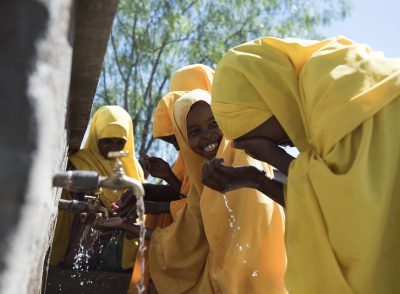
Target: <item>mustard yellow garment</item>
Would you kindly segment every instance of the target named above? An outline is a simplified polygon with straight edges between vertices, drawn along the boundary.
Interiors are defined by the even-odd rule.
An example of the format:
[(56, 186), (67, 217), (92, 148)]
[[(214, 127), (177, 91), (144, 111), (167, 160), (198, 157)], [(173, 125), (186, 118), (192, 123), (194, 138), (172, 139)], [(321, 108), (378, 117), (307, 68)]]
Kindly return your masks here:
[[(190, 149), (187, 138), (186, 116), (193, 104), (200, 101), (210, 102), (210, 96), (206, 91), (197, 90), (189, 93), (177, 101), (174, 110), (176, 135), (184, 157), (192, 185), (188, 197), (188, 207), (177, 214), (177, 221), (166, 229), (157, 231), (153, 234), (152, 245), (150, 252), (150, 270), (158, 290), (162, 293), (285, 293), (283, 280), (286, 262), (286, 258), (284, 246), (284, 218), (281, 208), (269, 198), (252, 189), (242, 189), (226, 194), (227, 204), (221, 194), (202, 185), (201, 180), (201, 167), (205, 160), (196, 154)], [(217, 156), (223, 157), (227, 165), (253, 165), (265, 170), (273, 176), (270, 166), (250, 158), (241, 151), (231, 148), (228, 141), (223, 138)], [(193, 249), (194, 244), (208, 242), (192, 238), (193, 232), (182, 230), (176, 230), (176, 227), (186, 225), (185, 221), (191, 220), (185, 215), (195, 210), (198, 217), (195, 228), (202, 229), (201, 222), (204, 221), (204, 228), (210, 248), (207, 256), (184, 250), (188, 246)], [(170, 273), (170, 268), (185, 264), (188, 260), (195, 261), (188, 268), (196, 267), (196, 275), (184, 276), (178, 276), (174, 273)], [(192, 281), (191, 288), (182, 288), (181, 279)], [(194, 236), (205, 238), (199, 232)], [(205, 266), (201, 261), (201, 257), (207, 262)], [(192, 236), (188, 239), (182, 239), (184, 236)], [(201, 193), (200, 208), (198, 203), (199, 199)]]
[[(123, 167), (126, 174), (131, 177), (137, 179), (142, 182), (144, 181), (143, 171), (135, 156), (132, 119), (128, 113), (122, 108), (118, 106), (104, 106), (97, 110), (93, 117), (90, 127), (88, 136), (83, 149), (71, 155), (69, 159), (76, 169), (81, 170), (92, 170), (96, 171), (103, 176), (111, 175), (115, 161), (105, 159), (100, 153), (98, 146), (98, 140), (104, 138), (122, 138), (127, 140), (123, 151), (129, 151), (129, 156), (122, 158)], [(136, 252), (135, 240), (129, 240), (125, 238), (122, 255), (121, 265), (124, 269), (132, 267)], [(103, 189), (100, 198), (106, 208), (110, 209), (112, 203), (119, 199), (124, 191), (113, 191), (109, 189)], [(68, 244), (69, 236), (62, 232), (63, 238), (62, 242)], [(61, 226), (62, 220), (62, 216), (67, 213), (60, 213), (58, 220)]]
[[(153, 128), (153, 136), (157, 138), (161, 137), (174, 135), (174, 132), (172, 124), (173, 114), (173, 108), (177, 100), (188, 92), (182, 91), (175, 91), (169, 93), (162, 97), (162, 98), (158, 104), (154, 115)], [(183, 157), (180, 151), (178, 153), (178, 157), (172, 169), (173, 172), (182, 183), (181, 190), (181, 195), (188, 195), (190, 185), (189, 178), (186, 171), (184, 162)], [(186, 200), (180, 200), (176, 201), (171, 201), (171, 214), (174, 219), (177, 212), (185, 204)], [(187, 70), (183, 70), (183, 72), (191, 72), (188, 68)], [(179, 74), (174, 80), (178, 81)], [(201, 84), (201, 76), (199, 76), (200, 81), (197, 83)]]
[(214, 70), (208, 66), (201, 64), (191, 64), (183, 67), (174, 72), (170, 81), (170, 92), (177, 91), (191, 91), (197, 89), (202, 89), (210, 92), (211, 90), (213, 79), (214, 74)]
[[(157, 138), (162, 137), (168, 136), (175, 135), (172, 124), (173, 114), (173, 108), (177, 100), (188, 92), (182, 91), (175, 91), (169, 93), (162, 97), (162, 98), (158, 104), (154, 115), (153, 128), (153, 136)], [(185, 195), (188, 193), (190, 184), (188, 178), (185, 168), (184, 159), (179, 151), (178, 157), (172, 169), (177, 178), (182, 181), (181, 194)]]
[(250, 131), (272, 115), (276, 116), (300, 152), (289, 168), (288, 182), (285, 193), (287, 204), (287, 226), (286, 245), (288, 257), (286, 284), (290, 293), (400, 293), (400, 282), (398, 275), (400, 236), (398, 232), (400, 228), (400, 176), (399, 172), (400, 154), (400, 135), (398, 131), (400, 111), (400, 91), (400, 60), (387, 58), (365, 45), (356, 44), (341, 37), (311, 43), (305, 46), (303, 41), (288, 41), (264, 37), (231, 49), (219, 63), (214, 81), (212, 107), (216, 118), (224, 133), (232, 139)]

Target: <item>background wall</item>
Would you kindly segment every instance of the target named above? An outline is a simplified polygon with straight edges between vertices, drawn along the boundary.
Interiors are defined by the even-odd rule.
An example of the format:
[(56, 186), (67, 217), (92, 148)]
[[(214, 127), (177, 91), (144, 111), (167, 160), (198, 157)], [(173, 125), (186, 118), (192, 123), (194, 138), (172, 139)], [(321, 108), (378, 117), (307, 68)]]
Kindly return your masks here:
[(68, 151), (68, 143), (71, 139), (70, 133), (74, 134), (75, 145), (78, 145), (84, 133), (76, 130), (86, 128), (112, 24), (116, 9), (117, 0), (106, 1), (80, 0), (74, 6), (72, 0), (5, 0), (0, 2), (0, 35), (2, 39), (0, 49), (0, 180), (0, 293), (40, 293), (47, 266), (46, 256), (49, 252), (57, 213), (56, 209), (60, 191), (52, 188), (52, 177), (55, 172), (65, 168)]

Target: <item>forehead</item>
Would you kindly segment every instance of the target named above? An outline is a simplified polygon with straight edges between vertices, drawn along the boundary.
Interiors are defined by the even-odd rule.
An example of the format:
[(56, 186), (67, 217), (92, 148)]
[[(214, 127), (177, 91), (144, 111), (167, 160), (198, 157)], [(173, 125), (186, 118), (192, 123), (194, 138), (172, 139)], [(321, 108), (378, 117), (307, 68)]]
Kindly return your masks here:
[(190, 110), (187, 116), (187, 127), (189, 128), (191, 127), (200, 125), (208, 121), (213, 118), (213, 114), (211, 110), (211, 107), (207, 102), (201, 101), (194, 103)]

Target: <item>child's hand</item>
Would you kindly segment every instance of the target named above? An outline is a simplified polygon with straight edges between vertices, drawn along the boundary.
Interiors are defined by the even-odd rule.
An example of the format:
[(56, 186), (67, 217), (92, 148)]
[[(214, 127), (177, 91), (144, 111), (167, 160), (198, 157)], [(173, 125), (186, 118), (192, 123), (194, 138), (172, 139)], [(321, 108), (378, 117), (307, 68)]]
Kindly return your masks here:
[(117, 216), (124, 217), (128, 214), (131, 209), (136, 207), (136, 198), (134, 194), (133, 194), (131, 190), (128, 190), (115, 202), (111, 204), (111, 211), (113, 215), (113, 216)]
[(172, 172), (170, 167), (168, 163), (162, 159), (157, 157), (150, 157), (147, 155), (145, 155), (144, 160), (145, 164), (145, 168), (150, 174), (153, 177), (164, 179), (168, 178), (171, 174)]
[(139, 236), (140, 228), (139, 226), (132, 224), (132, 222), (126, 220), (120, 217), (111, 217), (113, 218), (105, 219), (100, 219), (102, 218), (97, 219), (93, 222), (93, 226), (97, 229), (104, 230), (121, 230), (127, 232), (133, 238), (131, 239), (136, 238)]
[(251, 166), (231, 167), (222, 165), (224, 159), (220, 158), (215, 158), (204, 164), (202, 169), (203, 171), (202, 182), (207, 186), (222, 193), (241, 188), (255, 188), (258, 184), (258, 178), (263, 177), (263, 173), (255, 167)]

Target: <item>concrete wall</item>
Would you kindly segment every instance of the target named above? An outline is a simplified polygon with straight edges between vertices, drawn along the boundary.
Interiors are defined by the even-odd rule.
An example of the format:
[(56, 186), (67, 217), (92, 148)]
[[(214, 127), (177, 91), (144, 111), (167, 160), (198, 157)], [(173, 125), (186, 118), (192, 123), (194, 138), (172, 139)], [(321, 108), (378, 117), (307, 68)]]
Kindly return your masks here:
[(0, 0), (0, 34), (1, 38), (0, 55), (0, 229), (0, 292), (9, 294), (40, 293), (42, 289), (42, 277), (46, 277), (47, 267), (46, 259), (53, 236), (60, 192), (52, 188), (52, 177), (54, 173), (65, 168), (69, 145), (72, 150), (79, 148), (89, 117), (113, 21), (117, 8), (118, 0), (77, 0), (73, 6), (73, 0)]
[(0, 255), (0, 293), (40, 293), (44, 260), (53, 231), (53, 227), (56, 214), (56, 200), (59, 196), (52, 187), (51, 180), (54, 172), (64, 168), (67, 153), (66, 112), (72, 55), (71, 0), (6, 0), (0, 2), (0, 35), (2, 39), (0, 49), (0, 137), (0, 232), (1, 236)]

